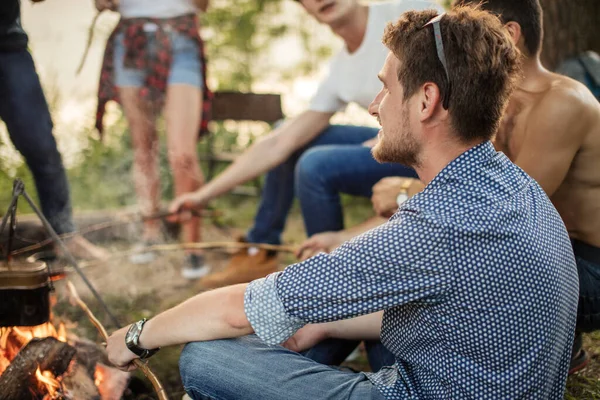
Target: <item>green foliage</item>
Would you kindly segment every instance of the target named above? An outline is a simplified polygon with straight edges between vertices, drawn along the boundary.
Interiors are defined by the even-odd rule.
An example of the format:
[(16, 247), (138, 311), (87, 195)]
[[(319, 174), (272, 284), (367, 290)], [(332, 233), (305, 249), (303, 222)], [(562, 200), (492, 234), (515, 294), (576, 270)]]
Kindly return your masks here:
[[(226, 90), (251, 91), (254, 84), (274, 72), (278, 72), (283, 77), (284, 71), (274, 71), (275, 67), (267, 60), (261, 59), (261, 56), (267, 53), (274, 40), (283, 37), (295, 29), (303, 37), (303, 43), (307, 51), (316, 50), (311, 47), (310, 41), (304, 39), (310, 34), (303, 25), (290, 26), (282, 21), (282, 2), (290, 0), (246, 0), (236, 1), (233, 7), (230, 0), (214, 0), (207, 13), (202, 16), (203, 28), (203, 34), (210, 59), (210, 66), (209, 77), (216, 78), (217, 84), (215, 89)], [(318, 48), (317, 57), (328, 56), (327, 49)], [(303, 67), (302, 72), (306, 71)]]

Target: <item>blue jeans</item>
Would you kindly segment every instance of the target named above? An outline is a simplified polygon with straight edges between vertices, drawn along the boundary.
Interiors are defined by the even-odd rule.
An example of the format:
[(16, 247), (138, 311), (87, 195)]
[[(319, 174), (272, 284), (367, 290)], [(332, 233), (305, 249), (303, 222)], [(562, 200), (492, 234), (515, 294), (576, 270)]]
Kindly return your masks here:
[(25, 49), (9, 52), (0, 52), (0, 117), (6, 124), (10, 137), (16, 148), (23, 156), (34, 178), (42, 211), (56, 232), (60, 234), (74, 231), (68, 183), (62, 160), (52, 133), (53, 126), (48, 108), (31, 55)]
[(304, 148), (293, 154), (290, 158), (267, 174), (260, 204), (254, 225), (248, 233), (246, 239), (250, 242), (258, 243), (281, 244), (281, 236), (295, 193), (299, 198), (307, 235), (328, 231), (338, 231), (344, 229), (340, 193), (368, 197), (372, 196), (372, 186), (384, 177), (393, 176), (417, 177), (413, 169), (397, 164), (381, 164), (374, 160), (370, 148), (362, 146), (362, 143), (376, 136), (379, 129), (370, 127), (331, 125)]
[(600, 329), (600, 248), (585, 243), (578, 240), (572, 239), (573, 248), (578, 271), (579, 281), (579, 292), (578, 315), (577, 324), (576, 328), (577, 332), (591, 332)]
[[(360, 341), (337, 339), (326, 339), (316, 345), (312, 348), (302, 353), (305, 356), (321, 364), (332, 366), (340, 365), (352, 352), (359, 345)], [(395, 363), (395, 357), (392, 352), (387, 349), (380, 341), (365, 341), (365, 347), (369, 364), (372, 372), (378, 372), (382, 367), (391, 366)]]
[(189, 396), (196, 400), (205, 399), (226, 400), (245, 399), (278, 400), (284, 399), (289, 400), (324, 399), (331, 400), (343, 399), (358, 400), (380, 400), (385, 399), (363, 373), (344, 371), (320, 364), (301, 355), (279, 346), (268, 346), (252, 334), (243, 338), (190, 343), (186, 345), (180, 357), (179, 366), (184, 387)]
[[(199, 56), (198, 44), (192, 40), (175, 31), (170, 31), (169, 33), (172, 49), (172, 54), (173, 58), (167, 82), (168, 85), (183, 84), (193, 86), (203, 90), (203, 81), (201, 63)], [(126, 49), (124, 43), (125, 33), (118, 33), (115, 38), (115, 45), (113, 58), (114, 64), (114, 77), (116, 86), (121, 87), (143, 87), (146, 74), (144, 70), (128, 68), (124, 66), (124, 61)], [(156, 51), (157, 45), (154, 32), (147, 32), (148, 48), (151, 51)]]

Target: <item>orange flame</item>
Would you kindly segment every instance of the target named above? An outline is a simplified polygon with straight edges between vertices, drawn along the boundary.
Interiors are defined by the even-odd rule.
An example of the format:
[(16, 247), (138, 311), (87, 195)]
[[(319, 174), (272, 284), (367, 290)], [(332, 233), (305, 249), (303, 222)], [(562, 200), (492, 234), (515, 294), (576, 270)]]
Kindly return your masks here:
[(66, 342), (66, 330), (63, 323), (60, 324), (58, 330), (50, 323), (47, 323), (32, 327), (6, 327), (0, 328), (0, 376), (20, 350), (33, 338), (37, 338), (54, 337), (61, 341)]
[(49, 371), (40, 371), (39, 366), (36, 370), (36, 377), (40, 383), (42, 383), (45, 388), (47, 393), (50, 398), (55, 398), (57, 395), (58, 389), (60, 389), (60, 382), (56, 380), (53, 374)]
[(95, 372), (94, 375), (94, 382), (97, 387), (101, 387), (101, 385), (103, 382), (105, 377), (104, 370), (99, 367), (101, 366), (96, 366)]

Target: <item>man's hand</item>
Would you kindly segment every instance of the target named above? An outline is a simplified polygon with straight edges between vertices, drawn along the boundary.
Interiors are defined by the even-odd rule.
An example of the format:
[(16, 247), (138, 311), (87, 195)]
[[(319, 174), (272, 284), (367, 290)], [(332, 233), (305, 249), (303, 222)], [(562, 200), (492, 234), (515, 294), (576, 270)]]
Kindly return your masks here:
[(116, 367), (125, 371), (131, 371), (136, 368), (132, 361), (138, 357), (127, 348), (125, 341), (125, 337), (129, 327), (130, 326), (120, 329), (112, 334), (107, 341), (107, 352), (109, 361)]
[(382, 179), (376, 184), (373, 187), (373, 194), (371, 198), (373, 208), (378, 215), (385, 218), (391, 217), (398, 210), (397, 198), (401, 191), (404, 184), (407, 180), (412, 181), (408, 189), (408, 196), (409, 198), (421, 191), (425, 187), (418, 179), (398, 177), (388, 177)]
[(191, 217), (190, 213), (183, 213), (190, 210), (204, 206), (206, 202), (200, 188), (198, 191), (184, 194), (179, 196), (172, 201), (169, 206), (169, 214), (175, 214), (167, 219), (172, 222), (183, 222)]
[(302, 261), (303, 261), (321, 252), (329, 252), (340, 245), (344, 241), (339, 232), (323, 232), (325, 233), (316, 234), (307, 239), (298, 249), (296, 252), (296, 257)]
[(320, 342), (328, 338), (328, 333), (325, 325), (319, 324), (309, 324), (298, 330), (292, 337), (282, 344), (283, 347), (296, 352), (301, 352), (311, 348)]

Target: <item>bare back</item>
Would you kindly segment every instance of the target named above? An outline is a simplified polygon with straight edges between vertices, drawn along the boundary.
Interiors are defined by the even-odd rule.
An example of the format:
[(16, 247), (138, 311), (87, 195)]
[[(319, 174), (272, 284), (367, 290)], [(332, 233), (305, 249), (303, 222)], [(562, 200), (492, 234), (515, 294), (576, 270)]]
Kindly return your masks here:
[(539, 182), (549, 196), (562, 217), (571, 237), (595, 246), (600, 247), (600, 105), (587, 88), (578, 82), (561, 75), (546, 72), (537, 78), (536, 85), (540, 90), (534, 92), (517, 89), (511, 98), (495, 141), (497, 149), (502, 151), (513, 161)]

